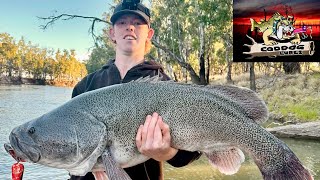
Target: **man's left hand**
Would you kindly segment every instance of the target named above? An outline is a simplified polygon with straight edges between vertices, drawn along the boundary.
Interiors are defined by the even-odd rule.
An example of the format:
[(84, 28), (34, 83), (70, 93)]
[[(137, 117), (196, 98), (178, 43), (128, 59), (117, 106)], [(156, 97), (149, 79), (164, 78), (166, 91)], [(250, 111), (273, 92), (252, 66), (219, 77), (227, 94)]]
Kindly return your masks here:
[(174, 157), (178, 151), (177, 149), (171, 147), (171, 138), (169, 126), (165, 123), (163, 122), (162, 117), (157, 114), (159, 113), (153, 113), (153, 115), (148, 115), (144, 124), (145, 125), (140, 125), (136, 137), (136, 144), (138, 149), (140, 153), (154, 159), (158, 161), (166, 161)]

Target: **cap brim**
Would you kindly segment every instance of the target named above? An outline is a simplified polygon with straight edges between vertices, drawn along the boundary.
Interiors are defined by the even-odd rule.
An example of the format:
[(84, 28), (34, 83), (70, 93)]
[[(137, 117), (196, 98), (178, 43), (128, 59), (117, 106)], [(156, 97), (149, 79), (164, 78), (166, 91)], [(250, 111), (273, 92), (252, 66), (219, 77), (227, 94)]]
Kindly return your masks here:
[(147, 15), (140, 11), (134, 10), (122, 10), (112, 15), (112, 18), (111, 16), (110, 21), (114, 24), (117, 19), (121, 16), (125, 14), (133, 14), (137, 15), (143, 19), (149, 26), (150, 24), (150, 20), (148, 16)]

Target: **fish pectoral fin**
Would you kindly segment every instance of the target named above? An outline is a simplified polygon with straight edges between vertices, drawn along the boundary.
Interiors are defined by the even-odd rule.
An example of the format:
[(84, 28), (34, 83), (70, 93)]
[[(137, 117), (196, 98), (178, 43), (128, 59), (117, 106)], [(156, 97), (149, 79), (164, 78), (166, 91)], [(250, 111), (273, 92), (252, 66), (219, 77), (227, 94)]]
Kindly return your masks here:
[(108, 180), (107, 174), (103, 171), (95, 171), (97, 172), (92, 172), (95, 178), (95, 180)]
[(217, 168), (220, 172), (224, 174), (229, 175), (236, 173), (239, 169), (241, 165), (242, 162), (244, 162), (245, 157), (242, 151), (239, 149), (235, 147), (231, 147), (233, 148), (228, 148), (223, 150), (208, 152), (209, 153), (205, 152), (205, 153), (208, 158), (211, 165)]
[(103, 164), (105, 165), (105, 168), (107, 176), (109, 180), (131, 180), (131, 179), (128, 174), (124, 171), (124, 169), (119, 166), (117, 162), (116, 163), (112, 156), (110, 152), (111, 151), (106, 150), (102, 155)]

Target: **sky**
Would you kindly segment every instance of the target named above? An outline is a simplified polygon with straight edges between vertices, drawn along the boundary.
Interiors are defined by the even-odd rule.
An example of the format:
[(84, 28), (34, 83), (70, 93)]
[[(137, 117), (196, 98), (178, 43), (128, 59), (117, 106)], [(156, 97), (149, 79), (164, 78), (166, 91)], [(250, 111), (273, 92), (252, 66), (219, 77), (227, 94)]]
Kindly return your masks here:
[[(36, 17), (47, 17), (53, 15), (57, 15), (65, 13), (102, 18), (102, 14), (110, 9), (110, 7), (112, 0), (0, 0), (0, 33), (9, 33), (18, 42), (23, 35), (27, 43), (29, 40), (34, 45), (39, 45), (40, 48), (53, 48), (56, 52), (57, 48), (70, 50), (75, 48), (77, 57), (80, 60), (87, 59), (94, 44), (92, 37), (88, 32), (91, 25), (91, 21), (84, 19), (79, 19), (64, 21), (59, 20), (45, 31), (40, 28), (40, 26), (46, 23), (42, 20), (41, 20)], [(100, 33), (105, 24), (99, 23), (97, 34)]]
[[(275, 0), (271, 1), (251, 0), (234, 0), (234, 14), (235, 22), (245, 22), (250, 23), (249, 18), (252, 18), (257, 20), (264, 19), (264, 8), (267, 14), (267, 19), (275, 13), (279, 9), (283, 9), (284, 5), (288, 6), (291, 9), (295, 19), (298, 21), (315, 21), (320, 22), (320, 0)], [(280, 14), (285, 15), (281, 11)], [(290, 16), (290, 11), (289, 14)]]

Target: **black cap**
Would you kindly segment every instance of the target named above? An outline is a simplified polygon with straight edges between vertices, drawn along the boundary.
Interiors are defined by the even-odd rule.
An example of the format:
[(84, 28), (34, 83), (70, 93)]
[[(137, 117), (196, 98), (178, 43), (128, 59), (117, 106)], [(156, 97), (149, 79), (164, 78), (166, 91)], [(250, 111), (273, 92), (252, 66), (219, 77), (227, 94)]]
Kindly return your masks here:
[(139, 2), (140, 3), (130, 2), (132, 1), (127, 2), (123, 1), (125, 2), (119, 4), (115, 7), (114, 12), (110, 19), (113, 25), (117, 19), (122, 15), (127, 14), (135, 14), (142, 18), (149, 26), (150, 24), (150, 10), (142, 4)]

